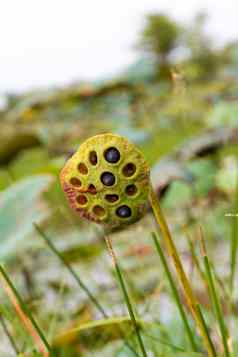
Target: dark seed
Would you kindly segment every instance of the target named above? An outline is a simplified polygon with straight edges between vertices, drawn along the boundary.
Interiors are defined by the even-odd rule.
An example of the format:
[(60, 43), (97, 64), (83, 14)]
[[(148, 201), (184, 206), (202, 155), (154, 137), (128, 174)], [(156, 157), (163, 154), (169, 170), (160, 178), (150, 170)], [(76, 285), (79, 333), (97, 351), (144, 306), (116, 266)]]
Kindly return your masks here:
[(132, 163), (130, 163), (126, 164), (123, 168), (123, 172), (124, 176), (129, 177), (130, 177), (134, 174), (136, 170), (136, 166)]
[(91, 183), (88, 187), (88, 192), (92, 194), (96, 194), (97, 192), (96, 187), (92, 184)]
[(112, 147), (108, 149), (107, 149), (104, 154), (105, 159), (110, 163), (117, 163), (120, 159), (120, 153), (117, 148), (113, 147)]
[(120, 217), (123, 218), (127, 218), (131, 216), (131, 211), (130, 207), (127, 206), (127, 205), (123, 205), (117, 208), (119, 209), (116, 210), (116, 214)]
[(81, 186), (81, 182), (78, 178), (74, 177), (73, 176), (70, 180), (70, 183), (74, 186), (80, 187)]
[(96, 165), (98, 160), (97, 159), (97, 153), (95, 151), (91, 151), (89, 155), (89, 160), (92, 165)]
[(105, 194), (105, 198), (108, 202), (112, 203), (116, 202), (119, 198), (120, 197), (116, 194), (107, 194), (106, 196)]
[(98, 205), (97, 205), (93, 207), (93, 211), (96, 215), (100, 217), (104, 216), (105, 212), (105, 210), (102, 206)]
[(136, 194), (137, 192), (137, 187), (133, 184), (129, 185), (126, 187), (126, 194), (130, 196), (132, 196)]
[(79, 195), (79, 197), (78, 195), (76, 199), (77, 201), (80, 205), (85, 205), (87, 202), (87, 197), (83, 195)]
[(88, 169), (86, 165), (83, 163), (79, 163), (78, 165), (78, 169), (81, 174), (86, 175), (88, 173)]
[(110, 172), (104, 172), (101, 176), (101, 180), (104, 185), (109, 186), (110, 186), (114, 185), (115, 181), (115, 176)]

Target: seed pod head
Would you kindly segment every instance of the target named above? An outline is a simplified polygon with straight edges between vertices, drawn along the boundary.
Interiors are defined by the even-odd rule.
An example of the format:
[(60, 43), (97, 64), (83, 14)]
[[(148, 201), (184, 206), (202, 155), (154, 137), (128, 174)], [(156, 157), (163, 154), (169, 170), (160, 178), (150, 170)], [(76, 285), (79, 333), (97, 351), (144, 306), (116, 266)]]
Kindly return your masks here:
[(61, 172), (60, 177), (62, 187), (72, 208), (79, 213), (80, 216), (95, 222), (103, 224), (111, 228), (116, 228), (133, 223), (140, 219), (145, 211), (150, 185), (149, 168), (141, 152), (131, 143), (123, 137), (111, 134), (102, 134), (90, 138), (82, 144), (78, 150), (67, 162)]

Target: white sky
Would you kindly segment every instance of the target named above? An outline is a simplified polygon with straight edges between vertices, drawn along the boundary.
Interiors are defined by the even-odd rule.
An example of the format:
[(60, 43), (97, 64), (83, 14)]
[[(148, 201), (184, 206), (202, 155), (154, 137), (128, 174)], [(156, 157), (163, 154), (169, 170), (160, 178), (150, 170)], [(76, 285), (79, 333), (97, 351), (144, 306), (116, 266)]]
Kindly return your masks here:
[(228, 39), (238, 38), (238, 0), (232, 0), (39, 0), (0, 0), (0, 92), (29, 90), (35, 88), (66, 84), (79, 79), (96, 79), (109, 76), (120, 71), (137, 58), (137, 53), (133, 47), (142, 26), (144, 15), (152, 11), (165, 11), (179, 20), (190, 20), (198, 10), (206, 9), (210, 16), (209, 30), (222, 42)]

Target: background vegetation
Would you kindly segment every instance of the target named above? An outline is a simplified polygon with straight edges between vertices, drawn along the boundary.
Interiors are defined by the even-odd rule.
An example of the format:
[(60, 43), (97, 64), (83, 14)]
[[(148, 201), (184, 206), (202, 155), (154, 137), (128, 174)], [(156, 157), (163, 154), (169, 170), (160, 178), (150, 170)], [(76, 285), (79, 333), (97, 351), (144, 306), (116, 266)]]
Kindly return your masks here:
[[(110, 131), (126, 136), (140, 147), (152, 167), (153, 184), (159, 196), (185, 267), (203, 311), (218, 356), (224, 356), (224, 345), (220, 336), (219, 323), (208, 293), (207, 273), (199, 247), (200, 225), (203, 230), (217, 294), (221, 302), (222, 313), (227, 329), (227, 339), (231, 356), (238, 356), (236, 263), (237, 247), (237, 218), (230, 215), (237, 213), (238, 199), (237, 190), (238, 98), (238, 42), (218, 47), (204, 30), (206, 16), (200, 13), (187, 27), (164, 14), (152, 14), (147, 17), (144, 30), (138, 37), (138, 61), (118, 77), (102, 82), (89, 83), (79, 82), (66, 88), (55, 88), (18, 95), (8, 94), (6, 106), (0, 111), (0, 228), (1, 240), (0, 259), (25, 303), (35, 317), (48, 341), (54, 345), (56, 356), (134, 356), (136, 351), (140, 355), (123, 296), (120, 291), (100, 227), (83, 221), (69, 209), (59, 184), (59, 172), (66, 160), (88, 136)], [(149, 208), (147, 215), (139, 222), (128, 229), (112, 234), (112, 239), (133, 303), (137, 311), (148, 356), (205, 356), (203, 346), (181, 293), (180, 298), (197, 346), (197, 353), (192, 349), (166, 274), (151, 236), (156, 227)], [(1, 305), (0, 356), (18, 355), (31, 356), (38, 354), (36, 344), (25, 328), (6, 292), (6, 285), (3, 281), (1, 292)]]

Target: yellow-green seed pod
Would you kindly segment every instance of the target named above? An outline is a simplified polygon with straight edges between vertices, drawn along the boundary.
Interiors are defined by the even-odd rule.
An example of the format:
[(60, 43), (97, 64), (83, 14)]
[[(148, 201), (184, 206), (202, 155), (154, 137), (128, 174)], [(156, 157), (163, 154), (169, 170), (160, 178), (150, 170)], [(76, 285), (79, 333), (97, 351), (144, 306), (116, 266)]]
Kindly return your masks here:
[(72, 208), (80, 214), (80, 216), (105, 225), (111, 228), (116, 228), (136, 222), (141, 218), (145, 211), (150, 187), (149, 168), (141, 152), (131, 143), (126, 139), (117, 135), (111, 134), (102, 134), (90, 138), (82, 144), (78, 150), (67, 162), (61, 172), (60, 177), (62, 187)]

